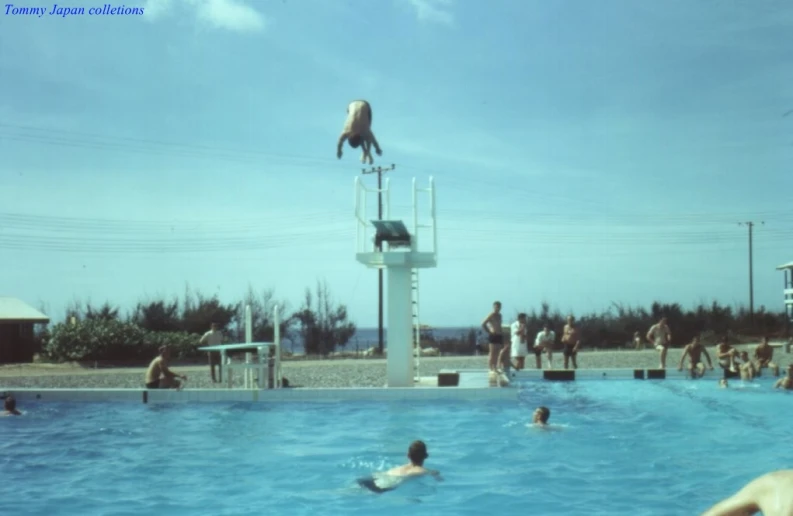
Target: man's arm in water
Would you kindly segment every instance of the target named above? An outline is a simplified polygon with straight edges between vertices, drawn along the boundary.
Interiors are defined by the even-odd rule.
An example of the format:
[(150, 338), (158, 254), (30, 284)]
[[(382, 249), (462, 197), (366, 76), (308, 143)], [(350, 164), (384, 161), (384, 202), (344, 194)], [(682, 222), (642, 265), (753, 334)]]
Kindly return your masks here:
[(764, 476), (752, 481), (732, 496), (718, 503), (700, 516), (749, 516), (757, 513), (760, 509), (757, 499), (763, 486), (766, 477)]

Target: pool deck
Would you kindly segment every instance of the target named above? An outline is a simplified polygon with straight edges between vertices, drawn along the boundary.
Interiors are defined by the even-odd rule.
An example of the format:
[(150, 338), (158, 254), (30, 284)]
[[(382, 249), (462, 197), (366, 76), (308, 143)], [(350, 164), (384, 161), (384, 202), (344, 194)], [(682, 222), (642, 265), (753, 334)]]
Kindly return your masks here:
[[(674, 369), (617, 369), (539, 370), (533, 369), (494, 374), (485, 369), (466, 369), (442, 370), (437, 376), (421, 377), (414, 387), (396, 388), (314, 388), (252, 389), (188, 389), (180, 390), (112, 389), (39, 389), (35, 388), (15, 389), (11, 391), (21, 404), (29, 401), (48, 402), (128, 402), (132, 403), (229, 402), (323, 402), (358, 401), (414, 401), (467, 400), (471, 401), (494, 400), (515, 400), (518, 396), (517, 384), (536, 381), (636, 380), (683, 380), (688, 378), (687, 372)], [(724, 372), (718, 368), (712, 371), (707, 371), (702, 379), (716, 381), (724, 377)]]

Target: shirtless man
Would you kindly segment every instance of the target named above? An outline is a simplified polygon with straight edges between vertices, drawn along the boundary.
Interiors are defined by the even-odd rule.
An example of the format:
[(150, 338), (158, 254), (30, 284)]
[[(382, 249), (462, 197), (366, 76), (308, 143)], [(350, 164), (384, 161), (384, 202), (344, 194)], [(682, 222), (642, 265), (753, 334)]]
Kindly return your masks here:
[(647, 340), (652, 343), (657, 350), (660, 351), (660, 369), (665, 369), (667, 352), (671, 342), (671, 332), (668, 326), (667, 319), (666, 317), (662, 317), (659, 322), (650, 327), (646, 336)]
[(568, 369), (568, 361), (572, 359), (573, 368), (577, 370), (577, 363), (576, 359), (580, 344), (580, 333), (578, 329), (574, 324), (574, 318), (571, 314), (567, 319), (567, 322), (563, 329), (563, 334), (561, 340), (563, 345), (564, 369)]
[(741, 363), (737, 363), (740, 373), (741, 379), (745, 381), (751, 381), (758, 375), (759, 371), (754, 364), (749, 358), (748, 352), (744, 351), (740, 352)]
[[(199, 346), (214, 346), (222, 344), (223, 338), (223, 334), (219, 329), (217, 323), (211, 323), (210, 330), (205, 333), (201, 338), (199, 342)], [(222, 383), (222, 367), (220, 363), (221, 359), (221, 355), (219, 351), (210, 351), (208, 354), (212, 383), (217, 383), (215, 371), (216, 366), (218, 367), (220, 380)]]
[(418, 440), (412, 443), (409, 447), (407, 455), (409, 461), (407, 464), (390, 469), (383, 474), (375, 475), (366, 478), (362, 478), (357, 481), (359, 485), (378, 493), (389, 491), (395, 489), (403, 482), (408, 479), (424, 476), (432, 476), (437, 480), (443, 480), (439, 471), (426, 468), (423, 466), (424, 462), (429, 456), (427, 452), (425, 442)]
[(549, 369), (553, 368), (552, 358), (553, 346), (554, 345), (556, 336), (554, 331), (550, 330), (550, 325), (546, 322), (543, 326), (543, 330), (538, 333), (535, 339), (534, 348), (537, 364), (537, 369), (541, 368), (541, 354), (544, 350), (547, 355)]
[(727, 372), (737, 373), (738, 369), (735, 362), (736, 357), (738, 354), (737, 350), (728, 343), (728, 339), (725, 335), (716, 347), (717, 358), (721, 367)]
[(16, 401), (14, 397), (9, 395), (5, 398), (4, 403), (4, 411), (3, 416), (20, 416), (21, 412), (16, 409)]
[(337, 152), (337, 158), (341, 158), (344, 141), (347, 140), (352, 148), (362, 147), (362, 153), (361, 162), (372, 164), (373, 160), (371, 153), (371, 147), (373, 145), (378, 156), (382, 156), (382, 151), (374, 135), (371, 130), (372, 116), (372, 110), (370, 104), (364, 100), (356, 100), (349, 104), (347, 110), (347, 118), (341, 134), (338, 141)]
[(168, 362), (170, 357), (170, 350), (166, 345), (159, 348), (160, 355), (152, 360), (146, 374), (146, 389), (171, 389), (169, 388), (181, 389), (181, 382), (175, 378), (180, 378), (186, 382), (187, 376), (183, 375), (179, 375), (170, 370), (168, 366)]
[(533, 419), (532, 423), (536, 426), (547, 426), (550, 415), (550, 411), (546, 406), (541, 406), (536, 408), (533, 414)]
[(747, 516), (756, 514), (760, 512), (766, 516), (789, 516), (793, 514), (793, 470), (779, 470), (757, 477), (732, 496), (720, 502), (703, 513), (701, 516)]
[(522, 370), (525, 366), (525, 358), (528, 353), (527, 339), (526, 314), (520, 312), (516, 321), (510, 325), (510, 331), (511, 345), (508, 349), (506, 345), (501, 352), (502, 356), (501, 360), (502, 364), (506, 364), (510, 362), (505, 356), (508, 351), (510, 352), (510, 358), (515, 360), (515, 370)]
[(779, 388), (787, 390), (793, 390), (793, 363), (788, 366), (787, 371), (787, 376), (779, 379), (774, 386), (775, 389)]
[(774, 351), (772, 346), (770, 346), (768, 337), (763, 337), (761, 344), (756, 347), (754, 351), (754, 358), (756, 362), (756, 368), (759, 374), (763, 368), (770, 368), (774, 376), (779, 376), (779, 366), (772, 361)]
[(483, 320), (482, 327), (488, 336), (489, 350), (489, 368), (491, 372), (497, 371), (497, 363), (503, 342), (501, 304), (498, 300), (493, 303), (493, 311)]
[(689, 370), (692, 378), (702, 377), (705, 372), (705, 366), (701, 359), (701, 355), (703, 354), (707, 360), (709, 369), (713, 370), (712, 360), (709, 354), (705, 348), (701, 343), (699, 337), (694, 337), (691, 343), (685, 346), (679, 365), (678, 370), (682, 371), (685, 358), (688, 356), (690, 361)]

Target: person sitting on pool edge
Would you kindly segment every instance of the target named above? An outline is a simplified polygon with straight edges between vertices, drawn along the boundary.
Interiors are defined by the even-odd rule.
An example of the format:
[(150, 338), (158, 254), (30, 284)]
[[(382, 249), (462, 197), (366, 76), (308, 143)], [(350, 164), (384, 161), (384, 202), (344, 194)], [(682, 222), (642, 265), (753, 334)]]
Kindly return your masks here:
[(170, 349), (166, 346), (159, 347), (159, 356), (152, 360), (146, 373), (145, 381), (147, 389), (181, 389), (182, 383), (175, 378), (180, 378), (185, 381), (187, 380), (187, 375), (179, 375), (170, 370), (168, 364), (170, 357)]
[(772, 372), (774, 376), (779, 376), (779, 367), (776, 363), (772, 362), (774, 352), (773, 347), (769, 344), (769, 340), (767, 336), (764, 336), (760, 344), (754, 349), (754, 358), (756, 362), (756, 368), (759, 376), (760, 373), (763, 368), (769, 368)]
[(730, 345), (726, 336), (725, 335), (717, 345), (716, 350), (717, 358), (721, 367), (724, 371), (725, 377), (735, 377), (739, 371), (736, 365), (735, 361), (738, 351)]
[(748, 352), (742, 351), (739, 355), (741, 362), (737, 364), (739, 368), (741, 379), (744, 381), (751, 381), (757, 376), (759, 372), (752, 361), (749, 358)]
[(692, 378), (697, 378), (703, 376), (705, 372), (705, 366), (701, 359), (703, 352), (707, 360), (709, 369), (713, 370), (712, 360), (706, 349), (701, 344), (700, 339), (697, 335), (684, 349), (679, 364), (678, 370), (682, 371), (685, 358), (688, 356), (690, 361), (689, 370)]
[(703, 516), (746, 516), (755, 514), (759, 512), (766, 516), (788, 516), (793, 514), (793, 470), (779, 470), (762, 475), (752, 480), (734, 495), (718, 503), (700, 515)]
[(5, 398), (4, 403), (4, 411), (3, 416), (19, 416), (22, 414), (16, 408), (16, 399), (10, 395)]
[(787, 376), (779, 379), (774, 386), (775, 389), (779, 388), (787, 390), (793, 390), (793, 362), (787, 367)]

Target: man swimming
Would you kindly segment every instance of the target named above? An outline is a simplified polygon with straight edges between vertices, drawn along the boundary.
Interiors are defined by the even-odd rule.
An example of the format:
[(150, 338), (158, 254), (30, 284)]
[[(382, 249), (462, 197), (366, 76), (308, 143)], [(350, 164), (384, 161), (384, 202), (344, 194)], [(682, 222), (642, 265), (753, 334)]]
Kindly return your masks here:
[(5, 398), (4, 403), (4, 411), (3, 416), (20, 416), (21, 412), (16, 409), (16, 401), (14, 397), (9, 395)]
[(427, 476), (431, 476), (440, 481), (442, 479), (439, 471), (430, 469), (424, 467), (424, 462), (429, 456), (424, 441), (416, 440), (409, 447), (407, 455), (409, 462), (401, 466), (395, 467), (377, 476), (359, 479), (358, 484), (377, 493), (381, 493), (395, 489), (405, 481), (412, 478)]
[(705, 372), (705, 366), (701, 359), (701, 355), (704, 354), (707, 360), (709, 369), (713, 370), (712, 360), (706, 349), (701, 344), (700, 339), (697, 335), (684, 349), (679, 364), (678, 370), (682, 371), (685, 358), (689, 356), (689, 371), (692, 378), (697, 378), (703, 376)]
[(349, 104), (347, 110), (347, 117), (341, 134), (338, 141), (337, 150), (337, 156), (340, 160), (342, 156), (343, 145), (346, 139), (352, 148), (362, 147), (362, 153), (361, 162), (372, 164), (371, 148), (373, 145), (378, 156), (382, 156), (382, 151), (374, 135), (371, 130), (372, 118), (372, 110), (370, 104), (364, 100), (356, 100)]
[(489, 351), (489, 368), (491, 372), (497, 371), (497, 364), (503, 344), (501, 304), (498, 300), (493, 303), (493, 311), (486, 317), (482, 323), (482, 327), (488, 335)]
[(775, 389), (780, 388), (786, 390), (793, 390), (793, 362), (787, 367), (787, 376), (779, 379), (774, 386)]
[(539, 406), (541, 407), (536, 408), (533, 414), (533, 418), (532, 425), (537, 426), (543, 427), (548, 426), (548, 422), (550, 415), (550, 409), (544, 406)]
[(762, 342), (754, 349), (754, 357), (757, 370), (759, 375), (763, 368), (770, 368), (774, 376), (779, 376), (779, 367), (776, 363), (772, 362), (774, 352), (773, 348), (769, 343), (768, 336), (762, 338)]
[(760, 512), (765, 516), (793, 516), (793, 470), (779, 470), (757, 477), (732, 496), (720, 502), (703, 513), (701, 516), (748, 516)]

